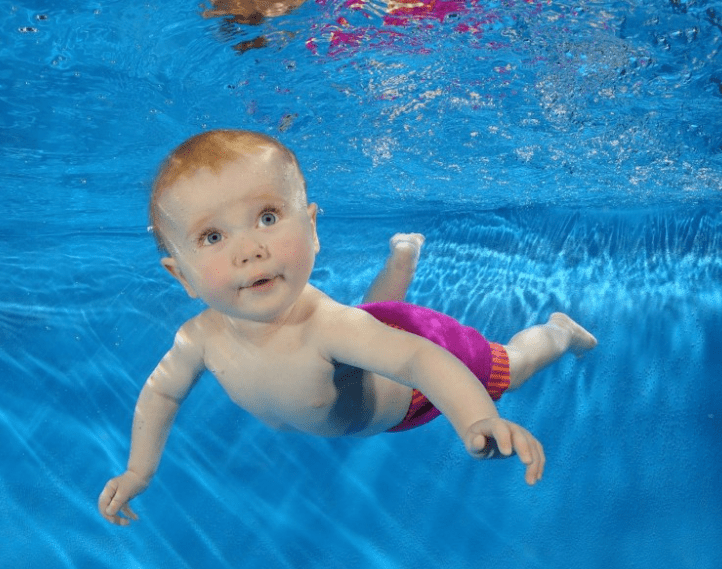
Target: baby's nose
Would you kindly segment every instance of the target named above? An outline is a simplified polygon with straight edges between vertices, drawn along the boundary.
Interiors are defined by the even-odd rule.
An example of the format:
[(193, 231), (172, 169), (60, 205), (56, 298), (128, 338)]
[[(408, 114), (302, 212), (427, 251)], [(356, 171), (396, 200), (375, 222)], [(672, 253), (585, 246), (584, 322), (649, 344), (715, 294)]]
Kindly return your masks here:
[(242, 244), (236, 252), (235, 259), (235, 263), (239, 265), (244, 265), (255, 260), (262, 260), (268, 257), (268, 250), (266, 246), (260, 243), (254, 242), (248, 242)]

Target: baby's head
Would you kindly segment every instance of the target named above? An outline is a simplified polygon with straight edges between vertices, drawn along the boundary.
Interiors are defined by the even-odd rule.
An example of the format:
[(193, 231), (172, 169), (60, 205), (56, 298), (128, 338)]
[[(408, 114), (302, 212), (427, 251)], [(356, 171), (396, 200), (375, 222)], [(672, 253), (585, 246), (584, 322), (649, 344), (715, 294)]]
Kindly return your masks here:
[(221, 130), (203, 133), (188, 140), (171, 153), (162, 166), (153, 187), (150, 210), (152, 227), (160, 248), (170, 254), (160, 262), (183, 286), (190, 296), (203, 299), (209, 307), (232, 317), (267, 322), (286, 313), (306, 287), (320, 246), (316, 232), (316, 204), (307, 204), (304, 180), (295, 157), (285, 146), (265, 135), (243, 131)]
[(150, 202), (150, 226), (160, 252), (170, 252), (169, 244), (163, 233), (163, 219), (160, 206), (161, 198), (169, 192), (176, 183), (184, 178), (189, 178), (204, 168), (217, 175), (225, 167), (234, 162), (246, 159), (253, 161), (254, 157), (273, 157), (270, 161), (274, 168), (282, 170), (289, 183), (297, 187), (297, 199), (305, 205), (306, 199), (306, 185), (297, 160), (293, 152), (272, 137), (250, 131), (225, 129), (208, 131), (192, 137), (176, 148), (163, 162), (153, 184)]

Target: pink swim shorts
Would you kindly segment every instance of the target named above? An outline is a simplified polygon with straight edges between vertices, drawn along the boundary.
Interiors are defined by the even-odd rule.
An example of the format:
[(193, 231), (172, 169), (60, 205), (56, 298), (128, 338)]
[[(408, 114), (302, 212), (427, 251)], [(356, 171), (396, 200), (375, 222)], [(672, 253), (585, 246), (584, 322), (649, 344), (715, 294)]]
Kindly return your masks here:
[[(453, 318), (430, 309), (402, 302), (391, 301), (365, 304), (358, 307), (388, 325), (423, 337), (442, 347), (453, 354), (469, 368), (484, 386), (493, 400), (498, 400), (509, 387), (510, 379), (508, 354), (502, 345), (488, 342), (479, 332), (472, 328), (461, 324)], [(387, 431), (396, 432), (408, 430), (424, 424), (440, 415), (440, 411), (418, 390), (414, 389), (411, 403), (406, 416), (400, 424)]]

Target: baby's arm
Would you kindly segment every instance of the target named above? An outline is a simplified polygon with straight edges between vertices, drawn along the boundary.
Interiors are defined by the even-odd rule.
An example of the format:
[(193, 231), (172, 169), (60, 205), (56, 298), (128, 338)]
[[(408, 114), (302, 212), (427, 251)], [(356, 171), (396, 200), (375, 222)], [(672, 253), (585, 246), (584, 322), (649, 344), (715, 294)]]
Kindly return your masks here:
[(489, 437), (496, 439), (500, 451), (507, 456), (516, 451), (519, 457), (527, 466), (526, 479), (529, 484), (535, 483), (541, 476), (544, 464), (544, 455), (541, 445), (530, 433), (520, 426), (500, 418), (495, 405), (485, 388), (466, 366), (451, 353), (423, 338), (385, 325), (361, 310), (346, 308), (340, 310), (328, 327), (329, 356), (334, 360), (374, 372), (420, 390), (447, 417), (472, 456), (483, 458), (483, 450)]
[(127, 503), (146, 489), (157, 469), (171, 427), (180, 405), (204, 369), (202, 348), (193, 339), (193, 326), (192, 321), (182, 327), (176, 336), (174, 344), (158, 365), (146, 382), (139, 396), (133, 421), (130, 456), (126, 472), (108, 482), (99, 498), (98, 504), (100, 512), (106, 520), (119, 525), (128, 525), (130, 521), (139, 519)]

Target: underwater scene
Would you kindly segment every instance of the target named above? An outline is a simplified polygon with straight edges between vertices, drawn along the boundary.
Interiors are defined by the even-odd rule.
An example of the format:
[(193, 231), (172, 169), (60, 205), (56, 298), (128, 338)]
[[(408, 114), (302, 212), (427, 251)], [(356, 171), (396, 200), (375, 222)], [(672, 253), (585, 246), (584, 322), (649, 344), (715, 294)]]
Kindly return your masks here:
[[(655, 567), (717, 569), (722, 565), (722, 27), (722, 3), (702, 0), (497, 1), (459, 0), (322, 0), (185, 2), (0, 0), (4, 31), (0, 44), (0, 181), (3, 186), (0, 301), (0, 441), (0, 566), (18, 568), (406, 568), (419, 567), (539, 569)], [(148, 227), (148, 199), (159, 164), (172, 149), (194, 134), (217, 128), (249, 129), (273, 136), (295, 152), (306, 179), (309, 200), (318, 204), (319, 252), (310, 282), (341, 303), (358, 305), (387, 256), (395, 232), (420, 232), (427, 238), (406, 300), (443, 312), (500, 343), (557, 311), (566, 312), (596, 336), (600, 345), (581, 359), (566, 356), (496, 403), (501, 415), (530, 430), (543, 443), (547, 461), (543, 480), (529, 488), (519, 459), (473, 461), (445, 417), (412, 431), (361, 438), (323, 438), (271, 430), (235, 405), (209, 373), (204, 375), (181, 407), (153, 483), (132, 504), (140, 519), (127, 527), (112, 526), (98, 513), (98, 496), (106, 482), (126, 469), (133, 415), (140, 388), (171, 345), (178, 326), (205, 308), (166, 273)]]

